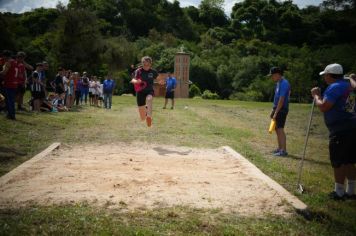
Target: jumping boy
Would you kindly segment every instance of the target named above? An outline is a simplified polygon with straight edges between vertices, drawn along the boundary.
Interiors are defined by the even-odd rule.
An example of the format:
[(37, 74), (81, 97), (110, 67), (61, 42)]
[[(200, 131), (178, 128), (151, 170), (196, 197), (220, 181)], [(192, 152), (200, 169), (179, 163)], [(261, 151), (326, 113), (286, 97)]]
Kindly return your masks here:
[(141, 60), (142, 64), (142, 68), (137, 69), (135, 72), (135, 77), (130, 82), (134, 84), (135, 88), (138, 108), (139, 114), (142, 121), (146, 120), (146, 123), (149, 128), (152, 124), (152, 105), (154, 92), (153, 85), (154, 80), (157, 78), (158, 74), (157, 70), (152, 69), (152, 59), (148, 56), (144, 56)]

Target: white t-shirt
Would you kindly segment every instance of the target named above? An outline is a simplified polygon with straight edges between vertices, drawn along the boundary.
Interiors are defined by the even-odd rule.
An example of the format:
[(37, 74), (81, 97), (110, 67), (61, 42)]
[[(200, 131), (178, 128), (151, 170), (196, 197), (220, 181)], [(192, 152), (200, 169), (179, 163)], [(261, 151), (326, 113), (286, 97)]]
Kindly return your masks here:
[(70, 79), (66, 78), (66, 76), (63, 76), (62, 78), (64, 86), (64, 90), (67, 91), (68, 91), (68, 84), (69, 80)]

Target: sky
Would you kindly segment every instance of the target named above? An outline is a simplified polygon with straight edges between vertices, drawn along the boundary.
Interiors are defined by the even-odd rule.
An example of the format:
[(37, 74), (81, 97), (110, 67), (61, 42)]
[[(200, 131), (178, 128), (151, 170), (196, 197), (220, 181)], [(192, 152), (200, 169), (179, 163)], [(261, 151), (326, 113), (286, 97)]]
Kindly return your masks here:
[[(0, 12), (5, 12), (22, 13), (28, 11), (32, 9), (41, 7), (50, 8), (55, 8), (59, 0), (0, 0)], [(308, 5), (318, 5), (324, 0), (293, 0), (293, 2), (302, 8)], [(243, 0), (225, 0), (224, 8), (227, 15), (230, 15), (233, 6), (236, 2), (240, 2)], [(180, 0), (180, 7), (192, 6), (191, 5), (198, 7), (200, 0)], [(70, 0), (61, 0), (62, 3), (66, 5)], [(168, 1), (174, 1), (170, 0)]]

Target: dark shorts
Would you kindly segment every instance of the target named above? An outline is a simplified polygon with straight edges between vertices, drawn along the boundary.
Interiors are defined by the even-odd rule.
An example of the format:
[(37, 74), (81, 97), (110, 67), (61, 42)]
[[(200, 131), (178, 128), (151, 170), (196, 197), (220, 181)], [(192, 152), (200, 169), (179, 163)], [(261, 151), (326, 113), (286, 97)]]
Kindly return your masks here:
[(25, 84), (19, 84), (17, 88), (16, 94), (19, 95), (24, 95), (26, 91), (26, 89)]
[(61, 94), (65, 92), (62, 88), (56, 88), (55, 91), (57, 94)]
[(32, 95), (33, 99), (42, 99), (46, 96), (44, 96), (44, 92), (40, 91), (35, 91), (31, 93), (33, 94)]
[[(276, 129), (280, 128), (284, 128), (286, 122), (287, 114), (288, 116), (288, 111), (280, 110), (277, 115), (276, 120)], [(274, 110), (271, 115), (272, 118), (274, 114)]]
[(154, 91), (153, 90), (149, 91), (146, 91), (144, 90), (136, 93), (137, 104), (138, 106), (142, 106), (146, 105), (146, 98), (148, 95), (152, 95), (152, 96), (154, 95)]
[(171, 92), (166, 92), (165, 98), (168, 99), (174, 99), (174, 91), (169, 91)]
[(332, 167), (337, 168), (341, 166), (341, 165), (350, 164), (356, 164), (356, 154), (355, 150), (356, 144), (356, 130), (351, 130), (349, 131), (341, 134), (337, 134), (329, 138), (329, 151), (330, 159)]

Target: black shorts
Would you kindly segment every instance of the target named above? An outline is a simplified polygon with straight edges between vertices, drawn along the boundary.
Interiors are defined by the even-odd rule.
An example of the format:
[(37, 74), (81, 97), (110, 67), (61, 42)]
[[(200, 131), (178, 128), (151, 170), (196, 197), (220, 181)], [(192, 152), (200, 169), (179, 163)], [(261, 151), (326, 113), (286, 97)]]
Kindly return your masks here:
[(94, 97), (93, 93), (91, 92), (89, 92), (89, 96), (90, 98)]
[(143, 91), (137, 92), (136, 97), (137, 101), (137, 105), (139, 106), (143, 106), (146, 105), (146, 98), (148, 95), (152, 95), (152, 96), (154, 95), (154, 91), (152, 90), (147, 90), (149, 91), (144, 90)]
[[(276, 129), (280, 128), (284, 128), (286, 122), (287, 114), (288, 116), (288, 111), (280, 110), (277, 115), (276, 120)], [(271, 114), (271, 118), (273, 117), (275, 110), (273, 110), (273, 112)]]
[(55, 90), (55, 94), (56, 93), (59, 95), (65, 92), (62, 88), (56, 88)]
[(42, 99), (46, 96), (43, 96), (44, 93), (41, 91), (33, 91), (32, 94), (33, 99)]
[(341, 165), (350, 164), (356, 164), (356, 154), (355, 150), (356, 144), (356, 129), (348, 131), (346, 133), (338, 134), (334, 135), (329, 138), (329, 151), (330, 159), (332, 167), (337, 168), (341, 166)]
[(166, 92), (165, 98), (168, 99), (174, 99), (174, 91), (169, 91), (171, 92)]
[(17, 88), (16, 93), (17, 95), (21, 95), (25, 94), (26, 90), (25, 84), (19, 84)]

